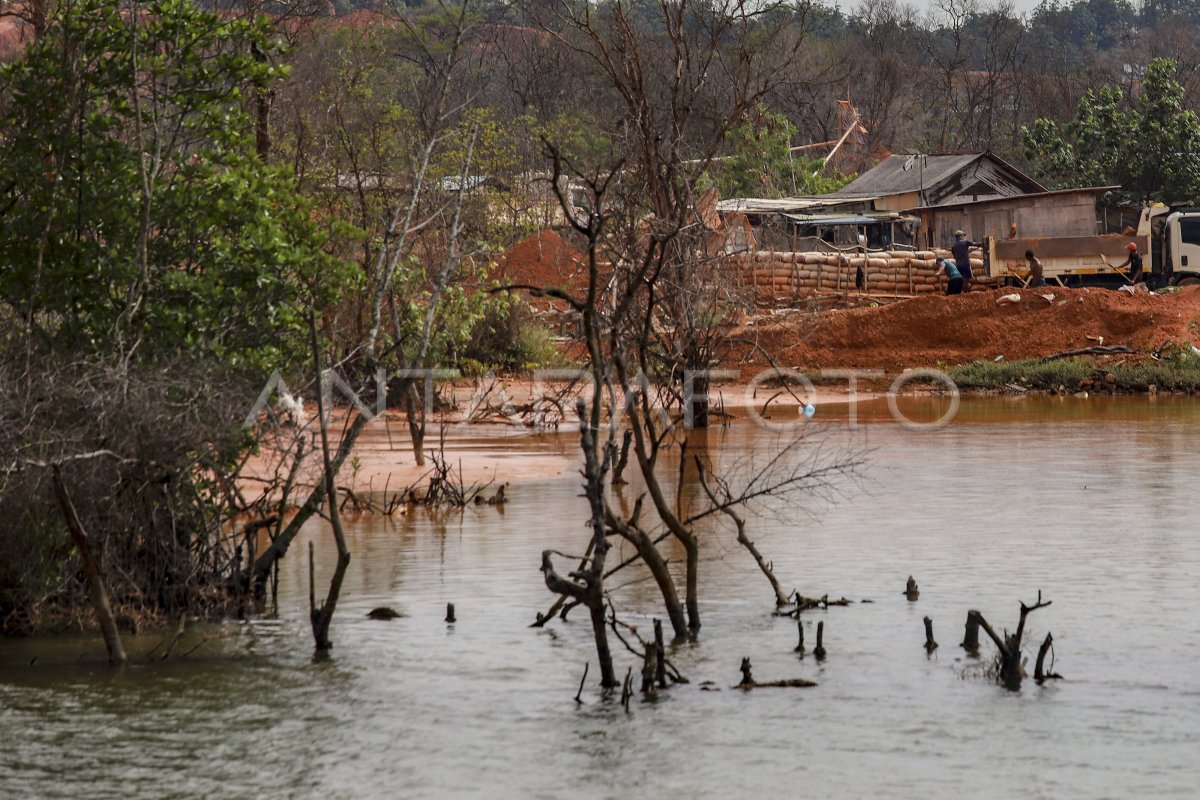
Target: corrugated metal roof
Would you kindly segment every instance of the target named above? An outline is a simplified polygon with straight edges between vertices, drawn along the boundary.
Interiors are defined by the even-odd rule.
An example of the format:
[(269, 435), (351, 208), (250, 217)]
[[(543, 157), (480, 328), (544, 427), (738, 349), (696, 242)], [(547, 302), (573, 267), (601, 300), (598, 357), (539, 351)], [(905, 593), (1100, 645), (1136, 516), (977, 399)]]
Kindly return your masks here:
[(720, 201), (716, 207), (722, 212), (737, 212), (749, 214), (787, 213), (824, 208), (835, 208), (841, 205), (845, 205), (853, 201), (843, 198), (835, 198), (827, 196), (793, 197), (773, 199), (757, 198), (732, 198)]
[(1026, 184), (1026, 190), (1045, 190), (1038, 183), (1004, 161), (990, 153), (959, 153), (925, 155), (923, 168), (914, 159), (909, 169), (903, 169), (913, 156), (906, 154), (889, 156), (846, 186), (830, 195), (834, 197), (852, 199), (864, 199), (929, 190), (963, 172), (981, 159), (988, 159), (1005, 171), (1009, 172)]
[(919, 191), (937, 184), (964, 170), (984, 155), (980, 153), (972, 154), (936, 155), (926, 155), (923, 169), (914, 163), (908, 171), (903, 168), (909, 159), (909, 155), (892, 155), (880, 162), (846, 186), (832, 194), (839, 197), (874, 197)]
[(858, 215), (854, 214), (800, 214), (782, 213), (781, 216), (797, 223), (821, 225), (842, 225), (853, 224), (858, 225), (897, 222), (917, 222), (919, 218), (906, 215), (876, 214), (871, 215), (863, 214)]

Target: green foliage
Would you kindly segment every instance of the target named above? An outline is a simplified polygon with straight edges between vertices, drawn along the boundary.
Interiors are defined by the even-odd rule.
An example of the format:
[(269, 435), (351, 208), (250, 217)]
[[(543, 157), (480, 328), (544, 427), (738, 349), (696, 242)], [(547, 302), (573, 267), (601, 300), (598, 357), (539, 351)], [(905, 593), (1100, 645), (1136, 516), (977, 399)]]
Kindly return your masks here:
[(726, 137), (732, 153), (720, 162), (717, 183), (719, 193), (724, 197), (754, 197), (773, 198), (790, 194), (793, 182), (792, 165), (789, 149), (797, 129), (784, 115), (770, 111), (760, 105), (754, 114), (730, 129)]
[(1060, 386), (1070, 391), (1094, 387), (1115, 389), (1119, 391), (1145, 391), (1152, 385), (1159, 389), (1195, 392), (1200, 390), (1200, 358), (1189, 349), (1172, 348), (1160, 359), (1108, 364), (1085, 358), (1004, 362), (978, 361), (951, 368), (947, 372), (957, 385), (965, 389), (987, 389), (1002, 390), (1015, 385), (1037, 390), (1056, 391)]
[[(726, 137), (732, 152), (719, 162), (715, 183), (721, 197), (748, 197), (775, 198), (790, 195), (812, 195), (833, 192), (850, 182), (854, 176), (827, 175), (822, 160), (795, 156), (789, 151), (797, 130), (785, 115), (771, 111), (760, 105), (751, 116), (730, 130)], [(709, 182), (705, 179), (700, 188), (706, 188)]]
[(832, 193), (852, 182), (856, 174), (846, 175), (839, 173), (826, 174), (823, 160), (819, 158), (793, 157), (793, 169), (795, 176), (797, 195), (816, 195)]
[(1096, 362), (1084, 359), (1057, 359), (1052, 361), (1031, 360), (1008, 362), (978, 361), (950, 368), (947, 373), (961, 389), (995, 389), (1002, 390), (1012, 385), (1053, 391), (1062, 386), (1073, 391), (1083, 382), (1096, 374)]
[(314, 289), (318, 303), (329, 299), (343, 281), (343, 268), (321, 251), (322, 238), (286, 172), (262, 164), (253, 153), (252, 123), (245, 110), (247, 96), (278, 81), (282, 70), (251, 54), (274, 49), (263, 21), (226, 20), (182, 0), (155, 0), (137, 6), (137, 17), (115, 0), (85, 0), (66, 6), (49, 31), (2, 73), (13, 97), (0, 120), (0, 259), (0, 296), (52, 345), (88, 352), (136, 352), (141, 359), (207, 355), (239, 365), (278, 363), (301, 344), (305, 310)]
[(483, 315), (477, 321), (463, 350), (459, 365), (465, 373), (495, 369), (507, 371), (524, 371), (557, 364), (560, 360), (560, 354), (550, 330), (536, 319), (528, 305), (516, 295), (502, 295), (488, 305)]
[(1137, 99), (1129, 101), (1119, 87), (1111, 85), (1084, 94), (1074, 119), (1061, 128), (1048, 119), (1040, 119), (1021, 130), (1025, 155), (1038, 173), (1062, 187), (1119, 184), (1131, 202), (1195, 203), (1200, 200), (1200, 121), (1194, 111), (1183, 109), (1184, 90), (1176, 77), (1176, 63), (1161, 58), (1153, 60), (1147, 69)]

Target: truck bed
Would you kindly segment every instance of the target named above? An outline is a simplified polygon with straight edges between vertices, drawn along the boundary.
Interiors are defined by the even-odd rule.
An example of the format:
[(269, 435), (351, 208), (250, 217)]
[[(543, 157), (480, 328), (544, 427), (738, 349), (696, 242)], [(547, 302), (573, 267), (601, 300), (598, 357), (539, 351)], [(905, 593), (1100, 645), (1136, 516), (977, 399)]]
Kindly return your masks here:
[[(988, 238), (984, 248), (986, 274), (996, 278), (1014, 277), (1024, 279), (1028, 277), (1029, 269), (1025, 254), (1026, 250), (1032, 250), (1042, 263), (1045, 277), (1048, 282), (1055, 282), (1056, 278), (1087, 275), (1123, 275), (1124, 271), (1104, 264), (1122, 264), (1127, 258), (1126, 244), (1136, 242), (1143, 257), (1147, 258), (1149, 236), (1126, 236), (1110, 234), (1097, 236), (1067, 237), (1041, 237), (1008, 239)], [(1148, 262), (1143, 269), (1149, 270)]]

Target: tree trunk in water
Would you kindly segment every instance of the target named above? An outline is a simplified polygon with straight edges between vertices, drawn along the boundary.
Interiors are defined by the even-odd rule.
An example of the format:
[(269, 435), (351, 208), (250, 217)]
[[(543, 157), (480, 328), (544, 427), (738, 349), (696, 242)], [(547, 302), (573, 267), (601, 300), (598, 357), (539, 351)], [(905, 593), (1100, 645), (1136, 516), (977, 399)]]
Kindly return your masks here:
[(693, 535), (684, 542), (687, 555), (686, 584), (686, 602), (688, 617), (688, 627), (693, 635), (699, 631), (701, 624), (698, 602), (698, 564), (699, 560), (698, 543)]
[(978, 653), (979, 647), (979, 631), (980, 627), (979, 622), (980, 616), (978, 611), (974, 610), (969, 610), (965, 627), (964, 636), (964, 640), (961, 644), (962, 647), (972, 654)]
[(321, 651), (331, 649), (333, 645), (329, 633), (334, 612), (340, 595), (340, 591), (350, 560), (350, 552), (339, 552), (338, 559), (326, 599), (319, 608), (313, 602), (314, 587), (312, 585), (312, 545), (310, 541), (310, 617), (316, 650)]
[(642, 557), (658, 586), (663, 597), (665, 607), (676, 639), (686, 639), (689, 635), (689, 629), (677, 591), (664, 559), (647, 535), (642, 532), (641, 541), (635, 542)]
[(688, 410), (689, 418), (691, 423), (690, 427), (697, 429), (707, 429), (709, 425), (709, 412), (710, 404), (707, 394), (709, 387), (707, 372), (703, 372), (693, 378), (692, 389), (692, 394), (688, 399), (690, 406)]
[(425, 466), (425, 461), (423, 444), (425, 433), (425, 422), (423, 415), (418, 419), (418, 398), (415, 381), (408, 386), (403, 396), (406, 417), (414, 452), (415, 463), (419, 466)]
[[(329, 649), (333, 646), (328, 634), (346, 571), (350, 562), (350, 556), (341, 523), (333, 459), (331, 455), (326, 427), (324, 423), (325, 411), (320, 392), (317, 398), (319, 427), (323, 461), (326, 503), (338, 553), (337, 565), (324, 603), (318, 608), (313, 605), (312, 571), (312, 545), (310, 541), (310, 616), (316, 649), (320, 651)], [(314, 362), (314, 369), (319, 386), (321, 373), (320, 352), (317, 337), (314, 311), (310, 309), (309, 318), (310, 333)]]
[(55, 464), (52, 469), (53, 482), (60, 509), (72, 539), (81, 556), (85, 575), (88, 582), (90, 598), (108, 651), (110, 664), (124, 664), (128, 661), (112, 611), (105, 583), (94, 556), (89, 540), (67, 491), (59, 466)]
[(607, 630), (604, 606), (589, 608), (590, 612), (597, 649), (598, 657), (601, 669), (601, 685), (607, 689), (618, 685), (615, 676), (611, 651), (607, 639)]
[[(327, 489), (326, 481), (322, 479), (316, 483), (306, 500), (289, 520), (287, 525), (258, 558), (251, 574), (251, 585), (256, 599), (261, 600), (265, 597), (267, 583), (277, 562), (285, 556), (292, 542), (304, 523), (314, 515), (324, 501)], [(349, 455), (359, 435), (369, 420), (365, 417), (359, 414), (350, 425), (338, 446), (338, 450), (332, 461), (332, 471), (336, 473)]]
[(656, 651), (656, 679), (660, 688), (666, 688), (665, 653), (663, 632), (661, 620), (655, 619), (654, 624)]
[(653, 698), (657, 696), (657, 686), (655, 677), (658, 659), (658, 647), (656, 643), (646, 643), (643, 660), (641, 690), (646, 698)]
[(610, 513), (607, 521), (610, 527), (635, 546), (639, 555), (650, 571), (663, 597), (665, 607), (676, 639), (685, 639), (689, 637), (689, 630), (675, 584), (664, 558), (649, 535), (633, 524), (625, 523)]

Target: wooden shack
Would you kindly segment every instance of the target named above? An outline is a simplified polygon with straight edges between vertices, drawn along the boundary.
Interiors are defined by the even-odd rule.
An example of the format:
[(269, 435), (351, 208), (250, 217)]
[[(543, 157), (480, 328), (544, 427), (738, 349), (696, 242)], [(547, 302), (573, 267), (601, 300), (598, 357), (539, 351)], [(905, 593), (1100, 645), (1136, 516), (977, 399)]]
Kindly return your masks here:
[(945, 246), (952, 242), (954, 232), (961, 228), (972, 240), (981, 241), (986, 237), (1001, 239), (1040, 237), (1089, 237), (1108, 232), (1104, 216), (1097, 211), (1097, 199), (1117, 187), (1089, 187), (975, 201), (961, 201), (921, 207), (912, 211), (921, 218), (922, 242), (925, 247)]

